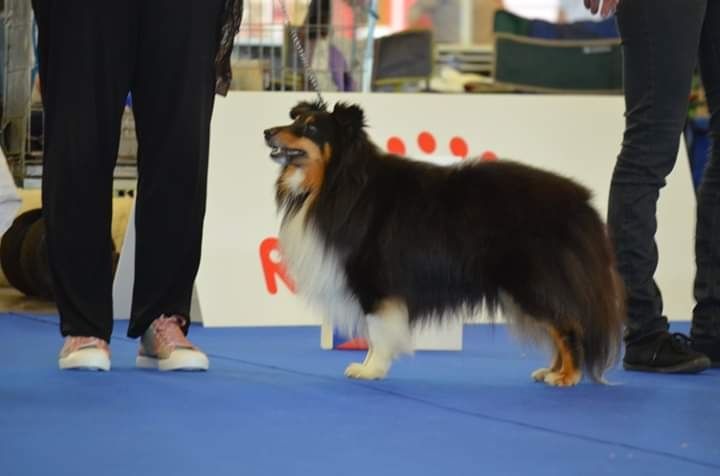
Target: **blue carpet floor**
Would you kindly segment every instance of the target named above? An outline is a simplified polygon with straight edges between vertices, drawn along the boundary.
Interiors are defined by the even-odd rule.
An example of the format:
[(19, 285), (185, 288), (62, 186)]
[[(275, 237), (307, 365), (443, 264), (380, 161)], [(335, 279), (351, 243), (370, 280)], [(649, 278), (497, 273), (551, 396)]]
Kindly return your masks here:
[[(360, 352), (320, 350), (318, 328), (276, 328), (192, 329), (191, 337), (211, 356), (211, 371), (202, 374), (144, 372), (133, 367), (137, 343), (124, 338), (125, 322), (118, 323), (112, 344), (113, 370), (108, 373), (60, 372), (55, 365), (60, 343), (56, 318), (0, 314), (0, 476), (108, 475), (209, 475), (438, 475), (654, 475), (720, 475), (720, 369), (693, 376), (663, 376), (614, 370), (609, 376), (616, 386), (600, 386), (586, 381), (572, 389), (555, 389), (531, 382), (529, 373), (546, 362), (546, 356), (511, 341), (503, 327), (466, 326), (464, 352), (422, 352), (397, 362), (387, 381), (367, 383), (347, 380), (341, 375), (349, 362), (363, 359)], [(673, 327), (687, 331), (686, 324)]]

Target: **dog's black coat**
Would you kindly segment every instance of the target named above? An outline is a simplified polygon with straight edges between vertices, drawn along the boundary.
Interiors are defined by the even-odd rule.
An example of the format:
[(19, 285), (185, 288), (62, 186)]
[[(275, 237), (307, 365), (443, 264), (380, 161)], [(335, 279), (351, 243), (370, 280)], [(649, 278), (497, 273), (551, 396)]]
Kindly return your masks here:
[(449, 168), (384, 153), (370, 141), (364, 129), (363, 112), (356, 106), (338, 104), (331, 113), (321, 104), (300, 103), (290, 114), (296, 120), (290, 133), (307, 138), (320, 146), (328, 144), (333, 152), (325, 165), (322, 186), (297, 198), (278, 186), (278, 204), (290, 216), (307, 200), (312, 200), (307, 217), (319, 232), (325, 244), (341, 257), (349, 287), (366, 313), (372, 313), (384, 298), (400, 298), (406, 303), (411, 324), (424, 319), (442, 319), (452, 311), (471, 310), (485, 304), (492, 312), (508, 295), (521, 312), (514, 324), (523, 327), (534, 321), (556, 330), (569, 344), (576, 358), (597, 381), (617, 357), (624, 310), (624, 297), (603, 222), (590, 203), (590, 191), (570, 180), (552, 173), (506, 160), (464, 163)]

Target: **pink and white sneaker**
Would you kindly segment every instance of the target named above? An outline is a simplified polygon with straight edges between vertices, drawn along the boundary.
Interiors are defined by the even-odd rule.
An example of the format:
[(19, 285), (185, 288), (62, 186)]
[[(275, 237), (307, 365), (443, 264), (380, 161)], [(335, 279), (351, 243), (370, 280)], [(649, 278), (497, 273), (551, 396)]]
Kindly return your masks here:
[(65, 340), (59, 356), (59, 369), (96, 370), (109, 371), (111, 366), (110, 359), (110, 351), (108, 343), (104, 340), (98, 337), (76, 336), (67, 336)]
[(137, 367), (157, 369), (164, 371), (182, 370), (189, 371), (203, 371), (209, 369), (209, 362), (206, 354), (193, 345), (186, 337), (181, 327), (184, 322), (184, 318), (175, 315), (171, 316), (160, 315), (151, 325), (141, 338), (141, 343), (136, 362)]

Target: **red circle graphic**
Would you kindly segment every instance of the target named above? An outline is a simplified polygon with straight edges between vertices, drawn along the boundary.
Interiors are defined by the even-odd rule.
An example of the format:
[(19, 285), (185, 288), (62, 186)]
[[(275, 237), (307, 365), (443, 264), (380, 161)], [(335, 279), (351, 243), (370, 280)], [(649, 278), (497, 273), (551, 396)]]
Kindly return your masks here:
[(387, 144), (387, 149), (389, 153), (400, 155), (404, 155), (406, 152), (405, 144), (400, 138), (393, 136), (388, 139)]
[(450, 149), (453, 155), (460, 158), (466, 158), (468, 155), (468, 150), (469, 152), (468, 146), (464, 139), (457, 137), (453, 137), (450, 142)]
[(493, 161), (498, 159), (497, 155), (494, 152), (490, 151), (486, 151), (481, 154), (480, 158), (483, 160), (489, 161)]
[(420, 148), (424, 153), (429, 154), (433, 153), (436, 148), (436, 141), (434, 137), (431, 133), (427, 132), (423, 132), (418, 135), (417, 141)]

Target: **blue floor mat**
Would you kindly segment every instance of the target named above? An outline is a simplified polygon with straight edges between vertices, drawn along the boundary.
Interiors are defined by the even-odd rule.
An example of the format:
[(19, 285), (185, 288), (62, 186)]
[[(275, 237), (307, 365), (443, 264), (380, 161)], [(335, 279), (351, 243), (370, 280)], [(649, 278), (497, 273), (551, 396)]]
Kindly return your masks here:
[[(529, 374), (547, 363), (547, 357), (510, 339), (503, 326), (466, 326), (463, 352), (421, 352), (397, 362), (386, 381), (368, 383), (347, 380), (341, 375), (348, 362), (362, 360), (362, 352), (320, 350), (318, 328), (274, 328), (192, 329), (191, 339), (211, 355), (211, 371), (201, 374), (161, 373), (133, 368), (137, 343), (123, 337), (126, 323), (118, 322), (112, 344), (113, 370), (108, 373), (61, 372), (55, 367), (60, 341), (56, 318), (0, 314), (0, 475), (314, 475), (606, 475), (720, 475), (720, 370), (692, 376), (665, 376), (614, 370), (608, 375), (614, 386), (602, 386), (585, 381), (572, 389), (555, 389), (531, 382)], [(677, 330), (687, 330), (687, 324), (673, 324)]]

